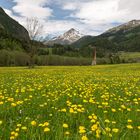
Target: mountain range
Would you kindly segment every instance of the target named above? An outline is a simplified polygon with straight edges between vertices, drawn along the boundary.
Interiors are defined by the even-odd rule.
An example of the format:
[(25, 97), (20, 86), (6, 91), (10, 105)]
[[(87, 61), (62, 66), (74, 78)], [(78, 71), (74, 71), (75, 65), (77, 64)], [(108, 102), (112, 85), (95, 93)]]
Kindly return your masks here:
[[(140, 20), (133, 20), (129, 22), (118, 26), (108, 30), (100, 35), (96, 36), (84, 35), (75, 29), (73, 28), (69, 30), (63, 34), (51, 39), (51, 40), (45, 42), (44, 44), (36, 41), (31, 41), (32, 45), (35, 49), (36, 60), (35, 60), (37, 65), (44, 65), (48, 63), (47, 59), (44, 57), (49, 56), (53, 58), (50, 62), (51, 66), (52, 65), (57, 63), (58, 65), (63, 61), (65, 57), (69, 57), (69, 58), (66, 64), (71, 63), (69, 64), (74, 64), (73, 59), (72, 61), (71, 57), (75, 57), (78, 64), (85, 64), (83, 60), (79, 62), (79, 57), (84, 57), (88, 58), (88, 59), (92, 57), (93, 47), (96, 47), (97, 53), (97, 57), (100, 58), (105, 58), (109, 56), (111, 55), (109, 54), (116, 54), (121, 51), (125, 52), (139, 52), (140, 50)], [(30, 40), (28, 32), (25, 28), (16, 21), (6, 14), (4, 10), (0, 7), (0, 65), (4, 66), (13, 65), (25, 65), (29, 64), (30, 60), (29, 58), (30, 52), (30, 45), (29, 40)], [(58, 61), (57, 55), (58, 56), (62, 57), (62, 60)], [(86, 64), (90, 64), (88, 60)]]
[(92, 45), (97, 47), (98, 48), (102, 48), (106, 50), (106, 49), (111, 51), (115, 50), (113, 51), (140, 51), (140, 20), (133, 20), (129, 22), (122, 25), (120, 25), (111, 29), (110, 29), (102, 34), (98, 36), (85, 36), (81, 38), (77, 41), (71, 44), (74, 47), (88, 47), (88, 45)]
[[(91, 44), (101, 48), (107, 48), (111, 50), (122, 51), (126, 51), (124, 50), (131, 51), (135, 51), (140, 50), (139, 43), (139, 41), (135, 41), (140, 39), (140, 20), (133, 20), (129, 22), (118, 26), (110, 29), (98, 36), (83, 35), (74, 29), (73, 28), (68, 31), (62, 35), (59, 36), (52, 39), (45, 43), (48, 45), (53, 46), (54, 44), (69, 45), (77, 48), (82, 47), (86, 47)], [(110, 45), (111, 43), (112, 47)], [(104, 44), (105, 43), (107, 44)]]
[[(55, 37), (50, 40), (45, 42), (46, 45), (48, 46), (52, 46), (55, 44), (59, 44), (64, 46), (67, 45), (74, 48), (88, 48), (89, 45), (93, 45), (102, 50), (113, 51), (140, 51), (140, 20), (133, 20), (129, 22), (118, 26), (108, 30), (100, 35), (96, 36), (92, 36), (84, 35), (75, 29), (73, 28), (69, 30), (63, 34), (57, 37)], [(26, 29), (16, 21), (7, 15), (1, 7), (0, 10), (0, 37), (2, 32), (3, 32), (7, 34), (20, 40), (29, 40), (29, 35)]]

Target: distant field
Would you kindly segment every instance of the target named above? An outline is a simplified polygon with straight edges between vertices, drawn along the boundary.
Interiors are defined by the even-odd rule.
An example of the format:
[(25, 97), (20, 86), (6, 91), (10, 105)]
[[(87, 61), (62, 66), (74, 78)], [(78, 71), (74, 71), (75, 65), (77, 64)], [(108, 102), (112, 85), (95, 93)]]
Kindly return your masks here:
[(4, 68), (0, 68), (0, 140), (15, 140), (13, 139), (21, 140), (94, 140), (98, 139), (103, 140), (140, 140), (140, 64), (127, 64), (125, 65), (109, 65), (101, 66), (103, 65), (93, 67), (89, 66), (61, 67), (37, 67), (31, 70), (23, 67)]
[(121, 58), (128, 59), (140, 58), (140, 52), (123, 52), (125, 53), (121, 53)]

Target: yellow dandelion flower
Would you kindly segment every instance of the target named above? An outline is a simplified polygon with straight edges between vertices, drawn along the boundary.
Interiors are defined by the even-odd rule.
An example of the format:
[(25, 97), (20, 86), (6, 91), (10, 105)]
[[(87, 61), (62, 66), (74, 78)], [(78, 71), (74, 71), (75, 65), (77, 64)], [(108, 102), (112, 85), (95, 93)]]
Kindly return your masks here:
[(133, 126), (131, 125), (127, 125), (128, 130), (129, 129), (133, 129)]
[(11, 107), (12, 106), (14, 107), (18, 105), (15, 103), (11, 103)]
[(96, 133), (96, 138), (100, 138), (100, 134), (98, 133)]
[(89, 122), (94, 123), (97, 121), (93, 119)]
[(112, 135), (113, 134), (109, 133), (109, 137), (112, 137)]
[(93, 119), (97, 120), (97, 116), (95, 115), (93, 115)]
[(92, 119), (92, 116), (88, 116), (89, 119)]
[(19, 134), (16, 132), (14, 136), (17, 137)]
[(1, 119), (0, 121), (0, 125), (2, 125), (3, 121)]
[(2, 102), (1, 100), (0, 105), (4, 104), (3, 100)]
[(49, 126), (49, 122), (45, 122), (44, 125), (45, 126)]
[(127, 108), (127, 111), (131, 111), (131, 108)]
[(112, 124), (116, 124), (116, 122), (114, 121), (112, 121)]
[(125, 105), (121, 105), (122, 110), (123, 109), (126, 109), (126, 106)]
[(27, 128), (28, 127), (24, 126), (20, 128), (23, 130), (27, 130)]
[(117, 133), (119, 130), (120, 129), (114, 128), (113, 127), (112, 132)]
[(17, 128), (14, 130), (18, 132), (18, 131), (21, 129)]
[(11, 135), (15, 135), (15, 132), (13, 131), (12, 130)]
[(54, 115), (53, 114), (49, 114), (50, 117)]
[(21, 124), (17, 124), (17, 127), (21, 127), (22, 125)]
[(42, 123), (37, 126), (43, 127), (44, 125)]
[(132, 123), (132, 120), (128, 119), (127, 121), (128, 123)]
[(67, 131), (66, 130), (65, 135), (70, 135), (70, 133), (71, 132)]
[(37, 122), (35, 121), (31, 121), (31, 125), (34, 126), (38, 125), (37, 124)]
[(10, 140), (14, 140), (15, 138), (16, 137), (12, 136), (11, 135)]
[(108, 132), (110, 132), (112, 130), (108, 127), (107, 127), (104, 129)]
[(86, 136), (82, 136), (81, 140), (88, 140), (88, 137)]
[(111, 108), (112, 112), (116, 112), (116, 109), (112, 108), (112, 110)]
[(107, 118), (105, 121), (106, 123), (110, 123), (110, 122)]
[(45, 129), (44, 127), (44, 132), (49, 132), (50, 130), (50, 128), (46, 127)]
[(64, 128), (68, 128), (68, 124), (64, 123), (63, 126)]
[(65, 107), (64, 109), (61, 109), (61, 112), (66, 112), (66, 111)]
[(85, 127), (83, 126), (79, 126), (79, 132), (80, 134), (85, 133), (86, 133)]
[(98, 129), (98, 125), (96, 124), (95, 124), (91, 126), (91, 130), (94, 131), (96, 131)]
[(101, 131), (102, 130), (98, 129), (96, 131), (96, 138), (100, 138), (100, 135)]
[(73, 108), (70, 108), (69, 112), (71, 113), (75, 113), (74, 112)]
[(86, 133), (85, 129), (81, 129), (80, 128), (79, 133), (83, 134), (81, 133)]
[(85, 127), (83, 126), (79, 126), (79, 129), (85, 129)]

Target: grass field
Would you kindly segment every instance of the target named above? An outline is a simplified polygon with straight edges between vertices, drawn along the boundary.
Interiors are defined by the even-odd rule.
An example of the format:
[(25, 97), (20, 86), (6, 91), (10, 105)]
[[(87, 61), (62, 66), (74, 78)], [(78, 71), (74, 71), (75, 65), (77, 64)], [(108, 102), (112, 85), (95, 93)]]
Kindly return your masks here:
[(94, 140), (98, 139), (105, 140), (140, 140), (140, 64), (129, 64), (127, 65), (112, 65), (89, 67), (37, 67), (31, 70), (26, 68), (19, 67), (15, 68), (0, 68), (0, 139), (3, 140), (15, 140), (13, 139), (22, 140)]
[(122, 52), (121, 54), (121, 58), (128, 59), (136, 58), (140, 58), (140, 52)]

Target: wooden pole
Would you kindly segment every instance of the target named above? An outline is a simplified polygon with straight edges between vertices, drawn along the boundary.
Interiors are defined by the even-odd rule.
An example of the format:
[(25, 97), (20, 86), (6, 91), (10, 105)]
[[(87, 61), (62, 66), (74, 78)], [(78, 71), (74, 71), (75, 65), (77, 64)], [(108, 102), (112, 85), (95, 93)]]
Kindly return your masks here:
[(93, 51), (93, 55), (92, 66), (96, 65), (96, 47), (94, 47)]

